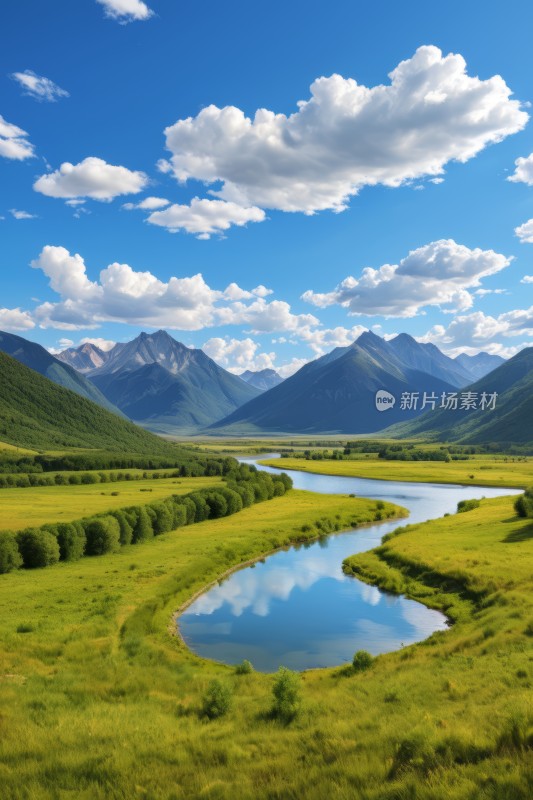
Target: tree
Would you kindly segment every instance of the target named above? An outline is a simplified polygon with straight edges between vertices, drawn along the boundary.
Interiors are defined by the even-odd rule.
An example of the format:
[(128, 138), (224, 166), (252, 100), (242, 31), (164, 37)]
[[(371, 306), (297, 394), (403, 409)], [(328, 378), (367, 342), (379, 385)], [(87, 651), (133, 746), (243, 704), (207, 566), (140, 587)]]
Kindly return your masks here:
[(202, 708), (202, 713), (210, 719), (214, 719), (225, 715), (231, 707), (232, 699), (232, 692), (229, 686), (216, 679), (209, 684), (203, 699)]
[(533, 487), (529, 487), (515, 502), (515, 510), (520, 517), (527, 518), (533, 518)]
[(301, 704), (300, 677), (298, 674), (282, 666), (279, 668), (276, 679), (273, 686), (273, 696), (272, 715), (288, 723), (295, 717)]
[(88, 520), (85, 524), (85, 532), (87, 540), (86, 547), (86, 551), (87, 555), (99, 555), (110, 552), (116, 552), (120, 546), (120, 529), (118, 521), (110, 515)]
[(359, 672), (367, 669), (373, 665), (374, 657), (370, 653), (364, 650), (358, 650), (354, 655), (352, 664), (355, 671)]
[(122, 546), (131, 544), (133, 532), (133, 525), (125, 512), (119, 509), (118, 510), (112, 511), (111, 514), (118, 522), (120, 530), (120, 543)]
[(73, 561), (77, 560), (83, 556), (86, 544), (86, 538), (85, 531), (82, 525), (79, 523), (62, 523), (57, 525), (57, 537), (60, 553), (60, 559), (66, 561)]
[(155, 518), (153, 524), (153, 529), (154, 535), (158, 535), (173, 530), (173, 515), (168, 505), (162, 502), (151, 504), (150, 508), (155, 514)]
[(9, 531), (0, 531), (0, 575), (19, 568), (22, 565), (23, 561), (18, 548), (15, 534)]
[(140, 507), (137, 511), (137, 520), (133, 532), (132, 542), (135, 544), (153, 538), (154, 534), (152, 521), (145, 507)]
[(60, 555), (59, 545), (55, 536), (47, 531), (43, 531), (36, 528), (31, 528), (22, 531), (17, 534), (18, 549), (23, 560), (24, 567), (29, 568), (36, 568), (49, 566), (58, 562)]

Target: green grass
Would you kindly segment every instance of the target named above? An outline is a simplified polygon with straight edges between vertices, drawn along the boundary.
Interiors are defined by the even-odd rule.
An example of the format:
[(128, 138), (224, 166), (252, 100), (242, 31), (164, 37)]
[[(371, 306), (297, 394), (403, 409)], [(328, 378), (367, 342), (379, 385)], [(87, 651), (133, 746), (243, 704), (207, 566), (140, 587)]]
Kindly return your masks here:
[[(101, 513), (111, 509), (121, 508), (131, 505), (142, 505), (175, 494), (183, 494), (221, 483), (221, 479), (217, 477), (208, 478), (172, 478), (136, 480), (97, 484), (4, 489), (0, 489), (0, 529), (18, 529), (55, 522), (66, 522)], [(137, 470), (126, 470), (133, 473)]]
[[(454, 615), (455, 627), (417, 645), (377, 658), (368, 670), (355, 674), (345, 667), (302, 674), (302, 710), (288, 726), (269, 717), (273, 677), (256, 673), (239, 676), (230, 668), (197, 658), (169, 632), (173, 612), (199, 589), (236, 564), (303, 536), (302, 529), (326, 517), (339, 526), (373, 517), (376, 502), (294, 491), (245, 510), (236, 517), (196, 524), (109, 556), (61, 564), (43, 571), (10, 573), (0, 579), (0, 781), (2, 800), (166, 798), (353, 800), (530, 800), (533, 784), (528, 719), (533, 678), (532, 529), (514, 515), (511, 498), (483, 502), (479, 509), (415, 527), (389, 540), (379, 552), (349, 560), (369, 581), (393, 581), (406, 592)], [(228, 715), (213, 721), (200, 718), (203, 695), (216, 677), (235, 691)]]
[(274, 466), (284, 470), (298, 470), (311, 473), (330, 475), (404, 481), (439, 483), (457, 483), (469, 485), (502, 486), (513, 488), (525, 488), (533, 484), (533, 458), (505, 461), (502, 457), (479, 456), (471, 461), (432, 462), (428, 461), (411, 462), (407, 461), (390, 461), (373, 458), (347, 461), (341, 460), (324, 460), (316, 461), (299, 458), (281, 458), (258, 461), (260, 465)]

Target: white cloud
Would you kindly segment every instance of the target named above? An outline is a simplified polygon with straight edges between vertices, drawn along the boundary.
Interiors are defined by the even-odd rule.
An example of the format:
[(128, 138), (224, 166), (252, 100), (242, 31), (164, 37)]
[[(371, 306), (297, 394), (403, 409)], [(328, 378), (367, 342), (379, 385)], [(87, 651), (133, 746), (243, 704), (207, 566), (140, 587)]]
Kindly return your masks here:
[(436, 46), (424, 46), (390, 73), (391, 83), (369, 88), (338, 75), (318, 78), (311, 86), (311, 99), (298, 102), (298, 110), (290, 116), (259, 108), (251, 120), (239, 108), (208, 106), (195, 117), (179, 120), (165, 130), (167, 147), (171, 154), (170, 162), (162, 161), (158, 168), (173, 172), (178, 181), (197, 179), (209, 184), (222, 181), (222, 188), (212, 194), (245, 207), (255, 206), (311, 214), (323, 209), (344, 210), (350, 198), (363, 187), (381, 184), (394, 187), (424, 176), (439, 177), (448, 161), (466, 162), (488, 145), (524, 128), (529, 117), (499, 75), (486, 80), (468, 76), (462, 55), (451, 54), (444, 57)]
[(136, 194), (143, 190), (148, 183), (148, 178), (143, 172), (130, 170), (122, 166), (115, 166), (107, 163), (102, 159), (94, 157), (88, 157), (76, 165), (66, 162), (56, 171), (42, 176), (35, 182), (33, 188), (37, 191), (47, 196), (56, 198), (73, 199), (91, 198), (101, 201), (109, 201), (120, 195), (131, 194)]
[(532, 284), (533, 282), (533, 275), (525, 275), (521, 280), (520, 282), (523, 284)]
[(34, 156), (34, 148), (28, 139), (28, 134), (20, 128), (8, 122), (0, 114), (0, 156), (15, 160), (23, 160)]
[(506, 179), (509, 181), (514, 182), (521, 182), (530, 186), (533, 185), (533, 153), (526, 157), (521, 157), (515, 160), (515, 164), (516, 168), (514, 173)]
[(265, 353), (257, 353), (261, 345), (250, 338), (241, 339), (214, 337), (205, 342), (201, 349), (220, 365), (234, 373), (239, 374), (246, 370), (256, 371), (268, 368), (275, 368), (274, 363), (276, 356), (275, 352)]
[(45, 302), (34, 311), (34, 317), (42, 326), (71, 330), (98, 326), (103, 322), (108, 321), (185, 330), (197, 330), (218, 325), (246, 325), (252, 333), (280, 331), (301, 331), (320, 322), (311, 314), (293, 314), (288, 303), (276, 300), (269, 302), (251, 292), (247, 292), (233, 283), (224, 291), (213, 289), (207, 285), (201, 274), (185, 277), (171, 277), (165, 284), (149, 272), (137, 272), (126, 264), (113, 263), (101, 271), (98, 281), (90, 281), (83, 258), (62, 247), (47, 245), (31, 266), (42, 271), (49, 279), (51, 288), (60, 295), (60, 302)]
[(15, 72), (10, 76), (17, 81), (24, 90), (24, 94), (41, 101), (53, 102), (63, 97), (69, 97), (69, 93), (60, 87), (51, 80), (45, 77), (41, 76), (30, 70), (26, 70), (23, 72)]
[(483, 350), (492, 354), (499, 354), (506, 358), (510, 357), (532, 343), (509, 344), (506, 340), (517, 337), (533, 336), (533, 307), (521, 310), (513, 310), (503, 313), (496, 317), (486, 315), (480, 311), (457, 317), (446, 327), (441, 325), (435, 325), (423, 337), (417, 337), (420, 342), (430, 342), (438, 346), (451, 355), (456, 355), (461, 352), (473, 354)]
[(346, 347), (350, 345), (364, 332), (368, 330), (365, 326), (357, 325), (349, 329), (341, 326), (331, 329), (311, 329), (305, 330), (300, 333), (300, 339), (306, 343), (313, 351), (317, 355), (321, 355), (337, 347)]
[(514, 229), (515, 234), (519, 239), (521, 243), (533, 243), (533, 218)]
[(149, 196), (138, 203), (127, 203), (122, 206), (125, 210), (153, 210), (162, 208), (169, 205), (171, 202), (165, 199), (153, 196)]
[(291, 376), (295, 373), (310, 360), (303, 358), (293, 358), (291, 361), (284, 364), (277, 368), (276, 369), (277, 373), (284, 379)]
[(107, 340), (102, 338), (96, 337), (85, 337), (80, 340), (79, 344), (81, 345), (89, 343), (95, 345), (101, 350), (106, 352), (112, 349), (116, 344), (116, 342), (112, 340)]
[(20, 220), (35, 219), (37, 216), (23, 210), (13, 209), (8, 210), (16, 220)]
[(136, 20), (146, 20), (153, 15), (153, 11), (141, 0), (96, 0), (100, 5), (104, 6), (106, 16), (117, 20), (123, 24), (129, 22)]
[(320, 308), (338, 304), (348, 309), (351, 315), (398, 317), (413, 317), (423, 312), (424, 307), (435, 306), (464, 311), (472, 306), (473, 300), (468, 289), (478, 287), (482, 278), (497, 273), (509, 265), (511, 259), (492, 250), (470, 249), (451, 240), (439, 240), (412, 251), (397, 265), (386, 264), (377, 269), (366, 267), (358, 279), (352, 276), (347, 277), (330, 293), (318, 293), (308, 290), (301, 296), (305, 300)]
[(0, 308), (0, 330), (19, 331), (29, 330), (35, 327), (35, 324), (29, 312), (23, 311), (19, 308), (12, 309)]
[(219, 200), (200, 199), (196, 197), (187, 205), (174, 204), (163, 210), (154, 212), (146, 219), (149, 223), (163, 227), (173, 233), (183, 230), (197, 235), (200, 239), (209, 239), (212, 234), (220, 233), (229, 229), (232, 225), (243, 226), (250, 222), (262, 222), (265, 218), (265, 213), (262, 209), (255, 207), (246, 208), (232, 202), (226, 202)]

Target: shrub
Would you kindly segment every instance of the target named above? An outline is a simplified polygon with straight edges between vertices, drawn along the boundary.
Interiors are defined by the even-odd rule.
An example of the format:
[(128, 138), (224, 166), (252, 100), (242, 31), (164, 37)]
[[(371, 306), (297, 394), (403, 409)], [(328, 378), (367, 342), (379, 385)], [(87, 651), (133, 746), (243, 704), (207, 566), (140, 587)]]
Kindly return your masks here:
[(134, 544), (140, 542), (145, 541), (153, 537), (154, 534), (152, 521), (146, 508), (142, 507), (136, 509), (137, 519), (133, 532), (132, 541)]
[(183, 526), (187, 524), (187, 507), (183, 504), (175, 502), (172, 502), (171, 506), (172, 516), (172, 528), (176, 529)]
[(22, 565), (23, 561), (18, 548), (15, 534), (9, 531), (0, 531), (0, 574), (4, 574), (13, 570), (17, 569)]
[(352, 663), (354, 670), (358, 672), (364, 671), (370, 668), (374, 661), (374, 657), (368, 652), (364, 650), (358, 650), (354, 655)]
[(183, 497), (175, 494), (174, 499), (175, 503), (180, 505), (184, 507), (186, 511), (186, 524), (194, 524), (196, 517), (196, 505), (193, 500), (189, 497)]
[(77, 560), (83, 556), (86, 544), (86, 538), (85, 531), (82, 525), (79, 523), (66, 523), (58, 524), (57, 529), (57, 537), (60, 553), (60, 559), (66, 561), (73, 561)]
[(189, 495), (189, 499), (194, 503), (195, 507), (195, 522), (200, 522), (208, 519), (210, 510), (208, 506), (204, 497), (200, 494), (195, 492)]
[(202, 706), (202, 713), (210, 719), (218, 718), (226, 714), (231, 707), (232, 697), (232, 692), (229, 686), (216, 679), (210, 683), (204, 696)]
[(118, 521), (111, 515), (101, 517), (87, 520), (84, 526), (87, 540), (86, 545), (86, 551), (87, 555), (99, 555), (110, 552), (116, 552), (120, 546), (120, 529)]
[(155, 514), (155, 518), (153, 522), (153, 530), (155, 536), (173, 530), (173, 514), (168, 505), (163, 502), (159, 502), (151, 505), (150, 508)]
[(297, 714), (301, 704), (300, 683), (300, 676), (296, 673), (284, 667), (280, 667), (278, 671), (276, 679), (273, 686), (273, 696), (272, 715), (286, 722), (290, 722)]
[(133, 531), (133, 525), (130, 518), (129, 519), (127, 513), (119, 509), (109, 513), (118, 521), (120, 532), (120, 543), (122, 546), (131, 544)]
[(529, 487), (524, 493), (524, 494), (517, 498), (514, 506), (517, 513), (520, 517), (527, 518), (533, 518), (533, 487)]
[(48, 531), (43, 531), (36, 528), (31, 528), (22, 531), (16, 535), (19, 551), (22, 558), (24, 567), (29, 568), (36, 568), (49, 566), (58, 562), (60, 555), (59, 546), (56, 537)]
[(214, 519), (226, 516), (228, 509), (226, 500), (222, 494), (218, 492), (214, 492), (205, 495), (205, 500), (209, 509), (209, 518)]
[(250, 661), (245, 659), (241, 663), (236, 665), (235, 669), (235, 673), (239, 675), (250, 674), (254, 671), (252, 665)]
[(469, 500), (463, 500), (458, 502), (457, 509), (457, 513), (462, 513), (470, 511), (479, 507), (480, 505), (480, 501), (476, 499), (471, 499)]

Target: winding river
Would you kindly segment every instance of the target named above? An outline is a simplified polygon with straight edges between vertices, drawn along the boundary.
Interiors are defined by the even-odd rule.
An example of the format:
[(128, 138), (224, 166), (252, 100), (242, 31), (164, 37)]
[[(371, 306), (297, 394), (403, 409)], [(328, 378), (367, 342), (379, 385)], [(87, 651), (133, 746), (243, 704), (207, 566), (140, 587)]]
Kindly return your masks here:
[[(426, 638), (435, 631), (448, 628), (445, 615), (403, 596), (391, 595), (343, 573), (342, 562), (348, 556), (374, 548), (379, 544), (382, 536), (405, 522), (394, 520), (330, 535), (318, 541), (281, 550), (254, 564), (238, 570), (197, 598), (178, 619), (180, 633), (191, 650), (203, 657), (233, 664), (249, 659), (258, 671), (273, 672), (281, 665), (297, 670), (340, 665), (351, 660), (355, 650), (364, 649), (375, 655), (395, 650)], [(410, 523), (421, 522), (455, 512), (459, 500), (517, 494), (518, 490), (505, 488), (399, 482), (322, 475), (291, 471), (295, 488), (330, 494), (349, 494), (388, 501), (408, 508)], [(239, 459), (251, 464), (278, 454)], [(267, 472), (280, 473), (276, 468), (259, 467)]]

